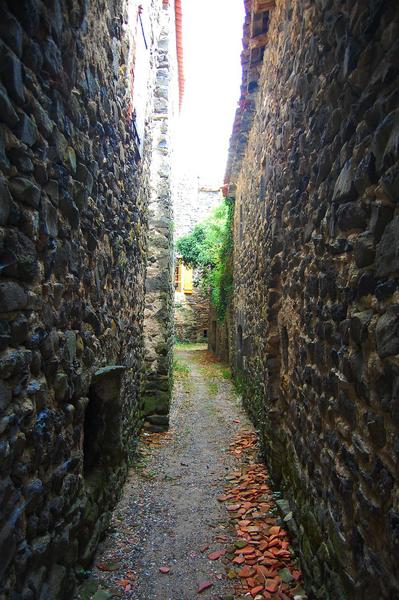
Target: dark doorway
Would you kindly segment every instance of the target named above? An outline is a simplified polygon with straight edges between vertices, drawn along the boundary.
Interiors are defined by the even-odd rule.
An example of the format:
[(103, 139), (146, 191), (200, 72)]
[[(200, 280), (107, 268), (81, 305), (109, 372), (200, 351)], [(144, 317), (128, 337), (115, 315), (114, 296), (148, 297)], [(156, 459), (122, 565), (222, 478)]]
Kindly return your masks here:
[(102, 412), (101, 401), (96, 394), (93, 385), (89, 388), (89, 401), (86, 409), (84, 421), (83, 457), (83, 471), (85, 477), (89, 476), (98, 465), (99, 461), (99, 440), (101, 437), (102, 422), (101, 415)]
[(113, 467), (122, 464), (123, 456), (122, 440), (121, 435), (122, 419), (120, 390), (122, 373), (126, 370), (124, 366), (116, 365), (111, 365), (98, 370), (93, 376), (88, 395), (88, 402), (85, 413), (84, 422), (83, 455), (83, 473), (85, 478), (90, 477), (95, 471)]

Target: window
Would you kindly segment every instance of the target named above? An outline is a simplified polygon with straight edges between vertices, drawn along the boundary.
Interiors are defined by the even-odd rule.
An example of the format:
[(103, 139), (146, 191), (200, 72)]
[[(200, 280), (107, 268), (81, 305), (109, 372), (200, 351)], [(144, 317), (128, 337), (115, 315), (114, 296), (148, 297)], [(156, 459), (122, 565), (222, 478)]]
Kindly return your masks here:
[(252, 15), (252, 28), (251, 37), (255, 37), (259, 36), (268, 32), (269, 26), (269, 10), (265, 10), (260, 12), (254, 12)]
[(175, 289), (178, 293), (182, 291), (182, 266), (181, 261), (176, 265), (175, 270)]
[(186, 294), (192, 294), (193, 290), (193, 272), (192, 268), (182, 265), (183, 267), (183, 278), (184, 276), (183, 292)]
[(178, 259), (178, 263), (175, 268), (175, 292), (183, 292), (186, 294), (193, 294), (193, 269), (185, 265), (184, 264), (181, 259)]
[(88, 393), (88, 403), (85, 411), (83, 433), (83, 474), (86, 479), (96, 479), (95, 474), (106, 469), (111, 469), (120, 464), (121, 457), (123, 452), (121, 431), (123, 418), (121, 410), (121, 399), (120, 395), (121, 383), (121, 378), (126, 368), (120, 365), (109, 365), (100, 369), (94, 373)]
[(83, 454), (83, 471), (85, 477), (89, 476), (94, 470), (96, 466), (98, 467), (101, 463), (100, 458), (101, 454), (99, 451), (99, 440), (101, 437), (102, 425), (101, 402), (96, 395), (93, 386), (90, 386), (89, 393), (89, 401), (86, 410), (84, 420)]

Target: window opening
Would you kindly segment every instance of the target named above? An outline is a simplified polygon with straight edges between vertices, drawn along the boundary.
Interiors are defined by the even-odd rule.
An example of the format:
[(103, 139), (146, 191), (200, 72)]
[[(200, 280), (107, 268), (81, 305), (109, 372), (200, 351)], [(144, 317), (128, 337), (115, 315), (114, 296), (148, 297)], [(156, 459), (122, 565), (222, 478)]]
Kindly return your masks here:
[(183, 287), (183, 292), (186, 294), (192, 294), (193, 290), (193, 269), (184, 265), (183, 266), (184, 272), (183, 279), (184, 282)]
[(183, 286), (183, 267), (181, 259), (179, 259), (177, 265), (176, 263), (175, 272), (175, 288), (176, 292), (182, 292)]
[(99, 441), (101, 437), (102, 427), (102, 410), (101, 401), (96, 394), (93, 386), (90, 386), (88, 395), (89, 401), (85, 412), (84, 425), (83, 454), (83, 468), (84, 476), (87, 477), (91, 474), (99, 463), (100, 455)]

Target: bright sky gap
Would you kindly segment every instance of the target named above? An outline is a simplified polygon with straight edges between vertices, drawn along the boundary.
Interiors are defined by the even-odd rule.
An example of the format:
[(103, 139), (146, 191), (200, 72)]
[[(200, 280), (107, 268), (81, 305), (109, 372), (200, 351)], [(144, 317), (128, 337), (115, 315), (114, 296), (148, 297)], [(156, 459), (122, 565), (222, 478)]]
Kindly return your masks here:
[(177, 157), (179, 171), (199, 176), (201, 183), (221, 185), (223, 181), (228, 146), (236, 107), (238, 102), (241, 79), (241, 69), (240, 56), (242, 48), (242, 28), (244, 9), (242, 0), (182, 0), (183, 18), (184, 67), (186, 80), (185, 93), (180, 121)]

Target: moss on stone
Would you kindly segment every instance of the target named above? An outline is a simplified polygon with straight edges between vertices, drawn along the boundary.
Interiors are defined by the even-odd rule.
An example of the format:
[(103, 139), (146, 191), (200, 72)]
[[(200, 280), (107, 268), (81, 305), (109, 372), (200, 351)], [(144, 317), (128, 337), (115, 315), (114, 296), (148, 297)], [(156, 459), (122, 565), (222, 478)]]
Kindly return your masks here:
[(143, 412), (144, 416), (152, 414), (164, 415), (168, 414), (170, 405), (170, 400), (169, 395), (166, 391), (166, 393), (154, 396), (145, 396), (143, 399)]

